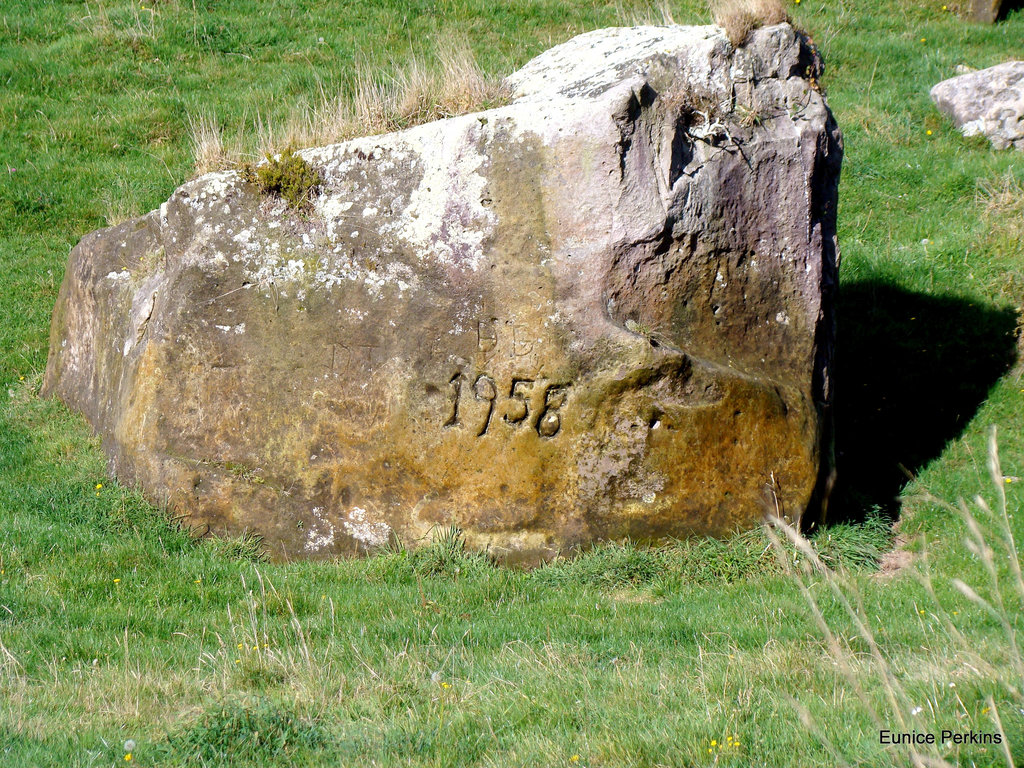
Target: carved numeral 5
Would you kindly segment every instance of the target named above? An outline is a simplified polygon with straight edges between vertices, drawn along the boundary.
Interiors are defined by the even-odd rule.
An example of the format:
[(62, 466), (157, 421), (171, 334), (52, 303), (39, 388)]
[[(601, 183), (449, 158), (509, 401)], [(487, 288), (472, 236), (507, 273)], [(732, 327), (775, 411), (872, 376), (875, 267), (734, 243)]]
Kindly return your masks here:
[(533, 381), (517, 379), (513, 379), (509, 395), (510, 402), (503, 418), (507, 423), (517, 425), (527, 420), (529, 416), (529, 399), (534, 383)]

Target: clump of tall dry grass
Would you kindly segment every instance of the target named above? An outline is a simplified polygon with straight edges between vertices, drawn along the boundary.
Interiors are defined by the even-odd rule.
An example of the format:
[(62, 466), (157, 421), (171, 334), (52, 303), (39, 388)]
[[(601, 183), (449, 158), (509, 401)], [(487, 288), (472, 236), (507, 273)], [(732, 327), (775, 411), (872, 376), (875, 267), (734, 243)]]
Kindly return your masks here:
[(650, 5), (624, 7), (620, 1), (616, 3), (616, 13), (618, 18), (622, 19), (631, 26), (646, 26), (650, 25), (663, 26), (671, 26), (677, 23), (674, 18), (669, 0), (660, 0)]
[(225, 167), (233, 161), (223, 141), (223, 130), (214, 114), (203, 114), (197, 116), (189, 115), (189, 132), (195, 170), (197, 174), (201, 174), (220, 169)]
[[(916, 611), (929, 617), (934, 646), (945, 650), (933, 653), (927, 668), (908, 671), (885, 646), (885, 629), (874, 629), (854, 584), (845, 575), (827, 568), (810, 542), (788, 523), (776, 517), (767, 530), (780, 561), (798, 586), (839, 673), (880, 732), (927, 733), (950, 727), (951, 715), (942, 708), (936, 689), (954, 688), (955, 682), (937, 683), (936, 678), (948, 680), (955, 676), (968, 683), (971, 678), (1004, 691), (1003, 702), (1019, 710), (1024, 703), (1024, 660), (1017, 628), (1024, 603), (1024, 587), (1019, 552), (1012, 530), (994, 427), (989, 437), (988, 466), (997, 501), (992, 506), (979, 494), (970, 508), (962, 499), (956, 506), (927, 495), (927, 500), (962, 518), (968, 533), (964, 544), (982, 566), (988, 583), (971, 585), (956, 577), (949, 584), (995, 620), (1003, 632), (994, 658), (991, 646), (984, 651), (955, 624), (958, 611), (948, 608), (936, 594), (925, 550), (915, 573), (929, 600)], [(956, 692), (960, 711), (956, 713), (958, 729), (998, 734), (1002, 741), (993, 741), (994, 751), (1009, 768), (1015, 767), (995, 697), (989, 693), (980, 714), (971, 713)], [(933, 744), (911, 743), (889, 753), (895, 764), (924, 768), (952, 768), (950, 746), (936, 738)], [(847, 759), (814, 722), (806, 706), (793, 702), (805, 726), (843, 764)], [(854, 631), (851, 635), (826, 618), (825, 595), (830, 596)], [(931, 696), (921, 693), (931, 688)]]
[[(999, 259), (1005, 266), (998, 288), (1001, 297), (1019, 308), (1022, 304), (1021, 297), (1024, 293), (1024, 270), (1020, 263), (1019, 255), (1024, 237), (1024, 185), (1019, 174), (1011, 167), (1001, 174), (978, 182), (976, 192), (976, 202), (982, 209), (981, 226), (978, 238), (979, 250), (991, 254), (989, 258)], [(1024, 309), (1018, 309), (1019, 321), (1024, 329)], [(1024, 352), (1024, 334), (1019, 334), (1018, 343)], [(1018, 370), (1024, 370), (1023, 356)]]
[(438, 59), (438, 67), (432, 68), (414, 58), (409, 65), (391, 77), (385, 78), (366, 76), (360, 78), (350, 114), (343, 116), (343, 122), (358, 132), (380, 133), (470, 112), (500, 97), (500, 84), (482, 72), (468, 47), (454, 46), (443, 50)]
[(789, 17), (782, 0), (709, 0), (714, 23), (723, 28), (734, 46), (741, 46), (751, 31), (757, 28), (789, 21)]
[(1016, 223), (1024, 221), (1024, 187), (1013, 172), (1012, 167), (1003, 174), (992, 179), (983, 179), (978, 182), (977, 188), (976, 201), (984, 207), (984, 215), (989, 218), (1004, 218), (1011, 222)]
[(408, 65), (387, 75), (365, 71), (357, 73), (356, 84), (351, 93), (329, 94), (322, 89), (317, 103), (298, 104), (283, 122), (270, 122), (259, 115), (229, 134), (211, 112), (190, 119), (189, 124), (196, 174), (228, 168), (291, 148), (325, 145), (357, 137), (385, 133), (498, 105), (503, 101), (504, 94), (500, 79), (483, 72), (467, 44), (454, 42), (443, 47), (432, 64), (413, 57)]

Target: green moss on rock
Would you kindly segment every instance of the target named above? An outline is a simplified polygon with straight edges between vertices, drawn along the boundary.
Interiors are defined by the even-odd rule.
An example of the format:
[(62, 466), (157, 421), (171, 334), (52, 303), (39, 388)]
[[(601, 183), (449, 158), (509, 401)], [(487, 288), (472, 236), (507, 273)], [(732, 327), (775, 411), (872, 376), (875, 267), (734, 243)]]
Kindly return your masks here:
[(323, 182), (321, 172), (289, 148), (276, 157), (268, 155), (266, 163), (257, 167), (247, 166), (242, 169), (243, 179), (257, 186), (261, 194), (279, 196), (293, 209), (302, 210), (310, 207), (313, 197), (319, 190)]

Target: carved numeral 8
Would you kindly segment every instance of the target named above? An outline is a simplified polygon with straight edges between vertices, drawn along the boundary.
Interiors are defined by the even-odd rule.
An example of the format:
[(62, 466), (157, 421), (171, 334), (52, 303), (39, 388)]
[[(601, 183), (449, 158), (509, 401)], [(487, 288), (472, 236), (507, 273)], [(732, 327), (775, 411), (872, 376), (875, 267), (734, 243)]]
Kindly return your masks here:
[(558, 412), (567, 398), (567, 386), (552, 386), (545, 392), (545, 407), (540, 416), (537, 423), (537, 433), (543, 437), (553, 437), (561, 428), (561, 418)]

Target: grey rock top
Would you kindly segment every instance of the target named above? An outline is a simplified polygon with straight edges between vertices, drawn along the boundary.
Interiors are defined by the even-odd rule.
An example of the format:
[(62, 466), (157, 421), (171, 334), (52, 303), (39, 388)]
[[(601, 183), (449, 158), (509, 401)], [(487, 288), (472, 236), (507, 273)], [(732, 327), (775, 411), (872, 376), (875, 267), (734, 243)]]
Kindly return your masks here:
[(506, 79), (515, 103), (546, 101), (556, 98), (593, 98), (634, 79), (650, 83), (653, 76), (659, 84), (685, 85), (699, 92), (722, 92), (728, 84), (759, 79), (803, 76), (808, 63), (805, 59), (806, 49), (794, 45), (794, 30), (786, 24), (761, 29), (747, 45), (739, 49), (734, 48), (720, 27), (710, 26), (656, 26), (601, 29), (580, 35), (539, 55)]
[(1011, 61), (982, 70), (968, 73), (941, 82), (932, 88), (930, 94), (939, 110), (950, 117), (965, 136), (985, 135), (996, 149), (1006, 149), (1012, 146), (1020, 150), (1024, 149), (1024, 61)]

